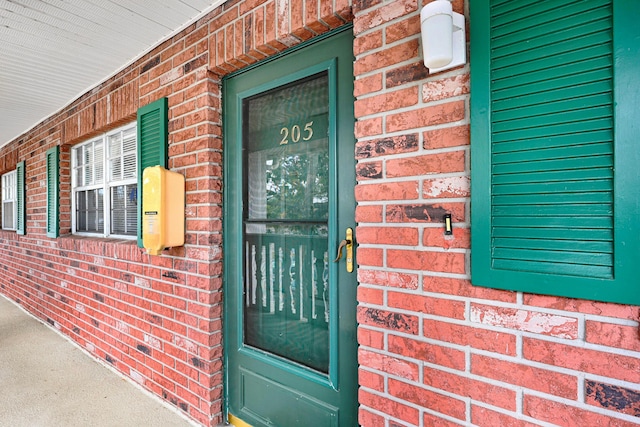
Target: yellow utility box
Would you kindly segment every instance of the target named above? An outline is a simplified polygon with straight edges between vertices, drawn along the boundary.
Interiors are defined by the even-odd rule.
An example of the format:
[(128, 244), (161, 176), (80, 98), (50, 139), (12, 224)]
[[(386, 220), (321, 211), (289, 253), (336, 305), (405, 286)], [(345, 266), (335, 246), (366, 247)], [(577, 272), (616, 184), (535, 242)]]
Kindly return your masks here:
[(166, 169), (160, 166), (146, 167), (143, 172), (142, 205), (143, 216), (142, 225), (143, 246), (150, 255), (159, 255), (163, 249), (171, 247), (182, 246), (184, 242), (185, 226), (185, 179), (183, 175)]

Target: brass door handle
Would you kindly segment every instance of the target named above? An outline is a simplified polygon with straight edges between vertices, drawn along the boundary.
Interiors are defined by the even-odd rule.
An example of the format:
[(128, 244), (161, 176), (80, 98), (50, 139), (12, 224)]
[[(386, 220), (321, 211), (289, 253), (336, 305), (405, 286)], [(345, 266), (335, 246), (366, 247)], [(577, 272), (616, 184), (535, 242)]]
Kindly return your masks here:
[(346, 237), (340, 243), (338, 247), (338, 251), (336, 259), (333, 261), (337, 263), (342, 257), (342, 253), (343, 249), (346, 249), (346, 266), (347, 272), (353, 272), (353, 228), (347, 228), (346, 233)]

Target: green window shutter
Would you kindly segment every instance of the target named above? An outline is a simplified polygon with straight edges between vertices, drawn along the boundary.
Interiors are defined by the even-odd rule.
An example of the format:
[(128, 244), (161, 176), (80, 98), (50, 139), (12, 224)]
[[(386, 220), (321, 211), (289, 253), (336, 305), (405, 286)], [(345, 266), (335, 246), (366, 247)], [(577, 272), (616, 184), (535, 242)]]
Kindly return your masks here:
[(46, 151), (46, 178), (47, 190), (46, 198), (47, 206), (46, 229), (46, 236), (55, 238), (59, 236), (59, 147), (56, 146)]
[(137, 188), (138, 196), (138, 246), (142, 248), (142, 175), (145, 168), (158, 165), (167, 168), (168, 122), (168, 98), (162, 98), (139, 109), (137, 114), (138, 178)]
[(640, 63), (638, 26), (628, 17), (639, 16), (630, 0), (603, 0), (543, 2), (531, 0), (474, 0), (471, 4), (471, 45), (474, 61), (471, 67), (472, 281), (475, 285), (612, 302), (640, 304), (640, 286), (637, 279), (638, 263), (631, 258), (640, 250), (639, 228), (630, 221), (640, 215), (639, 197), (630, 190), (640, 184), (636, 170), (639, 150), (634, 140), (640, 118), (634, 99), (640, 92), (638, 84), (631, 76), (634, 65)]
[(16, 230), (17, 234), (24, 235), (26, 232), (26, 214), (25, 183), (25, 162), (23, 161), (16, 165), (16, 185), (17, 189), (16, 198), (16, 211), (17, 215), (16, 222)]

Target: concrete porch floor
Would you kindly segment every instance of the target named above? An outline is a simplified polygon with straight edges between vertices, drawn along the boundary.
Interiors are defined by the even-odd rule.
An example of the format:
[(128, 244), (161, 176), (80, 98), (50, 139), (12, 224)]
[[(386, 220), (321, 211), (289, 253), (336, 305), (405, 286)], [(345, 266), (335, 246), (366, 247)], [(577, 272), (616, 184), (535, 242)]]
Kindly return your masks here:
[(171, 407), (99, 363), (52, 329), (30, 315), (4, 296), (0, 294), (0, 427), (73, 427), (77, 426), (106, 427), (184, 427), (196, 425)]

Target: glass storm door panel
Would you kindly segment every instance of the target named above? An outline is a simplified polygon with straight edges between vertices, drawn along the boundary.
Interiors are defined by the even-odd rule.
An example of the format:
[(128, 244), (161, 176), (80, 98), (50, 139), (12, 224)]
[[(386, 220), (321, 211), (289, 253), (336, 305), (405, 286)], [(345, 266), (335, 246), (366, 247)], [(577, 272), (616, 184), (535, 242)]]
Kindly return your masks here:
[(245, 172), (247, 208), (244, 213), (244, 343), (320, 371), (327, 374), (329, 362), (328, 321), (329, 317), (328, 260), (327, 235), (328, 227), (328, 125), (329, 107), (328, 73), (324, 72), (244, 100)]
[(352, 49), (352, 32), (345, 30), (224, 80), (225, 179), (225, 323), (226, 377), (225, 404), (229, 414), (254, 426), (276, 425), (281, 427), (304, 425), (348, 426), (357, 425), (356, 292), (356, 273), (347, 271), (344, 257), (334, 263), (339, 245), (347, 230), (355, 227), (353, 190), (355, 183)]

